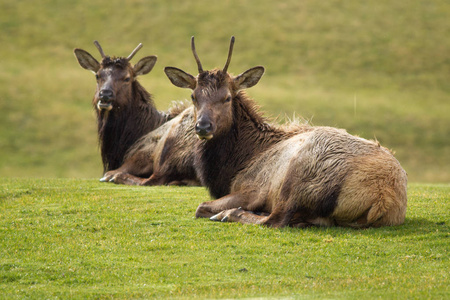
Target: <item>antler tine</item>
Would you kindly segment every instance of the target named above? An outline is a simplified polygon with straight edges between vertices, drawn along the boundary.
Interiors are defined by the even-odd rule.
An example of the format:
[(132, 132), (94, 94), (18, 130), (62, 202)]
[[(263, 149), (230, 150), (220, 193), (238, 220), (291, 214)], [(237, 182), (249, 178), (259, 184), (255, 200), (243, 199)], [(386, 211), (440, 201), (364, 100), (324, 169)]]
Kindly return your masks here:
[(97, 48), (99, 51), (103, 59), (105, 56), (105, 55), (102, 48), (97, 40), (95, 40), (94, 43)]
[(132, 52), (127, 58), (128, 61), (130, 61), (139, 50), (143, 47), (142, 43), (140, 43)]
[(224, 74), (226, 72), (227, 72), (228, 67), (230, 63), (233, 50), (235, 39), (235, 38), (236, 37), (232, 36), (230, 41), (230, 45), (229, 50), (227, 61), (223, 69)]
[(192, 36), (191, 39), (191, 48), (196, 61), (198, 66), (198, 72), (200, 73), (204, 72), (203, 71), (202, 65), (196, 52), (194, 40), (194, 36)]

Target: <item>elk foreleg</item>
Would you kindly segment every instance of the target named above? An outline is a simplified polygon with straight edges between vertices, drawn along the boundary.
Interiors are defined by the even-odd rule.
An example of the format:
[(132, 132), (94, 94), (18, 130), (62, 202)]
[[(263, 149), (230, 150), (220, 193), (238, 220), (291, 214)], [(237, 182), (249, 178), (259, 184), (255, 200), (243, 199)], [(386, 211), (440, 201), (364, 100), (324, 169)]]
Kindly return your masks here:
[(224, 211), (235, 208), (239, 208), (241, 207), (245, 209), (249, 202), (248, 197), (242, 194), (230, 194), (216, 200), (205, 202), (199, 205), (196, 211), (195, 217), (200, 218), (210, 218), (215, 215)]
[(100, 182), (110, 182), (114, 177), (116, 175), (123, 172), (120, 171), (120, 169), (115, 170), (109, 171), (104, 174), (102, 178), (99, 179)]
[(132, 175), (128, 173), (115, 173), (109, 180), (109, 182), (112, 182), (117, 184), (134, 185), (145, 185), (146, 180), (148, 180), (147, 178), (143, 178)]
[(168, 183), (167, 177), (163, 176), (157, 176), (156, 174), (152, 174), (149, 178), (145, 178), (139, 177), (126, 173), (116, 173), (113, 178), (109, 181), (118, 184), (132, 185), (149, 186), (164, 185)]
[[(106, 172), (99, 182), (113, 182), (118, 184), (137, 185), (141, 185), (137, 183), (140, 182), (152, 173), (153, 170), (152, 165), (149, 164), (144, 167), (140, 167), (134, 166), (129, 163), (124, 163), (120, 168)], [(142, 175), (144, 177), (138, 177)]]
[(241, 208), (234, 208), (227, 210), (223, 211), (211, 217), (210, 220), (216, 221), (229, 222), (239, 222), (245, 224), (263, 224), (267, 218), (267, 214), (263, 213), (264, 214), (256, 214), (252, 212), (246, 211)]
[(252, 194), (248, 195), (237, 193), (233, 194), (230, 194), (216, 200), (205, 202), (199, 205), (196, 212), (196, 217), (200, 217), (209, 218), (214, 221), (231, 222), (239, 222), (245, 224), (258, 224), (270, 227), (281, 227), (288, 226), (295, 212), (295, 211), (280, 203), (269, 213), (265, 212), (262, 207), (258, 206)]
[(117, 169), (108, 171), (104, 175), (100, 180), (102, 182), (112, 182), (120, 184), (135, 185), (141, 185), (140, 182), (149, 176), (153, 173), (153, 158), (144, 151), (139, 151), (127, 158), (123, 164)]

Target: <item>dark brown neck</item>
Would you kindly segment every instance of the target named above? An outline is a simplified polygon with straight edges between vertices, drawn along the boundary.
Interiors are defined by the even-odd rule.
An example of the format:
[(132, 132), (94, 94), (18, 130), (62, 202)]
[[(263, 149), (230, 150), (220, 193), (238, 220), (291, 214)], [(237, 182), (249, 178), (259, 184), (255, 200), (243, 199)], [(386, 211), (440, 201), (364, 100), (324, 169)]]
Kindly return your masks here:
[(156, 109), (149, 93), (136, 81), (133, 88), (132, 99), (129, 100), (130, 105), (109, 111), (111, 112), (103, 112), (98, 113), (98, 132), (104, 171), (113, 170), (121, 166), (125, 155), (131, 146), (140, 138), (147, 133), (155, 129), (170, 119), (168, 115)]
[(228, 132), (209, 141), (205, 142), (199, 142), (196, 151), (195, 164), (202, 182), (209, 190), (212, 197), (219, 198), (229, 193), (232, 181), (236, 174), (243, 169), (260, 153), (282, 140), (294, 134), (272, 126), (268, 124), (258, 111), (254, 102), (241, 92), (233, 99), (234, 121), (232, 126)]

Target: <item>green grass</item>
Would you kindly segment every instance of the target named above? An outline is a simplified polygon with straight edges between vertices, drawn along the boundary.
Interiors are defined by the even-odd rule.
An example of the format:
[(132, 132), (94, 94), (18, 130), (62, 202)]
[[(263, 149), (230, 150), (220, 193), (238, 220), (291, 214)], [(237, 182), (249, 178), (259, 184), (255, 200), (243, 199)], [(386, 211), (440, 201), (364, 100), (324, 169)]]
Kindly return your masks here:
[(204, 188), (162, 187), (128, 187), (99, 182), (95, 179), (16, 179), (2, 178), (0, 188), (0, 298), (73, 298), (77, 299), (94, 298), (219, 298), (280, 297), (318, 299), (330, 298), (339, 299), (381, 298), (386, 299), (443, 299), (449, 296), (449, 237), (450, 186), (415, 184), (409, 186), (408, 210), (405, 224), (399, 227), (359, 230), (342, 228), (276, 229), (232, 223), (223, 223), (194, 218), (195, 209), (199, 203), (209, 198)]
[[(447, 0), (375, 1), (251, 0), (199, 1), (95, 1), (20, 0), (0, 2), (0, 209), (0, 298), (237, 298), (254, 297), (323, 298), (442, 299), (449, 297), (450, 121), (450, 38), (450, 4)], [(173, 87), (162, 71), (165, 66), (175, 66), (195, 74), (196, 66), (189, 47), (189, 38), (196, 35), (197, 50), (205, 69), (224, 66), (230, 35), (236, 35), (235, 49), (229, 70), (235, 74), (257, 65), (265, 65), (266, 73), (260, 83), (248, 92), (269, 116), (300, 116), (316, 125), (337, 126), (366, 138), (375, 138), (394, 151), (409, 175), (409, 202), (406, 222), (403, 226), (359, 231), (340, 228), (274, 229), (193, 219), (197, 205), (210, 197), (203, 188), (157, 187), (126, 187), (100, 183), (95, 179), (52, 179), (56, 177), (83, 178), (100, 177), (102, 168), (97, 145), (95, 120), (91, 105), (95, 84), (93, 75), (79, 67), (72, 53), (77, 46), (99, 57), (92, 40), (99, 40), (107, 54), (126, 56), (140, 41), (145, 45), (135, 58), (156, 54), (159, 60), (153, 71), (139, 80), (155, 95), (157, 107), (167, 109), (171, 100), (189, 98), (189, 91)], [(440, 182), (448, 184), (419, 184), (414, 182)]]
[(317, 125), (337, 126), (366, 138), (376, 138), (385, 146), (392, 149), (408, 173), (410, 182), (450, 182), (450, 100), (449, 72), (450, 60), (450, 39), (446, 38), (450, 29), (450, 3), (445, 0), (379, 1), (325, 1), (299, 0), (275, 1), (264, 0), (240, 1), (141, 1), (87, 1), (24, 0), (20, 1), (1, 1), (0, 6), (0, 90), (0, 177), (67, 177), (88, 178), (101, 176), (101, 166), (96, 138), (96, 127), (91, 105), (95, 82), (93, 75), (79, 67), (72, 53), (74, 47), (84, 48), (99, 58), (92, 41), (99, 40), (107, 54), (126, 55), (141, 41), (144, 46), (135, 59), (152, 54), (159, 55), (155, 70), (141, 79), (142, 84), (155, 95), (158, 108), (167, 109), (171, 100), (189, 98), (189, 91), (173, 87), (162, 71), (165, 66), (176, 66), (195, 74), (196, 68), (189, 46), (190, 35), (195, 35), (199, 55), (206, 69), (225, 64), (230, 35), (236, 35), (235, 49), (229, 70), (236, 74), (256, 65), (264, 65), (267, 71), (260, 83), (248, 91), (269, 115), (301, 116)]

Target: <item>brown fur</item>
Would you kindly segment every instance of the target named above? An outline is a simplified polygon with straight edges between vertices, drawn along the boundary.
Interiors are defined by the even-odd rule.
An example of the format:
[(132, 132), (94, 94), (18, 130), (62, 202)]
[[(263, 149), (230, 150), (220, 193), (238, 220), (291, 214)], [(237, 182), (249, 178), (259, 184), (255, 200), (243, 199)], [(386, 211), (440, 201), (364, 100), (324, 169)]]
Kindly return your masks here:
[[(233, 115), (231, 128), (227, 132), (220, 135), (220, 140), (215, 138), (207, 142), (199, 143), (195, 149), (195, 162), (202, 184), (208, 187), (211, 194), (214, 198), (219, 198), (229, 193), (233, 178), (238, 171), (245, 169), (255, 156), (282, 140), (294, 134), (295, 129), (285, 130), (280, 127), (271, 127), (259, 113), (256, 104), (248, 99), (244, 92), (240, 92), (233, 100)], [(255, 134), (255, 128), (260, 134)], [(259, 145), (254, 148), (253, 145)], [(245, 143), (239, 141), (246, 141)]]
[(197, 134), (203, 141), (195, 145), (195, 165), (201, 181), (209, 190), (212, 196), (219, 199), (200, 204), (196, 212), (196, 217), (208, 217), (214, 220), (259, 224), (276, 227), (291, 226), (295, 227), (316, 226), (346, 226), (358, 228), (397, 225), (404, 223), (407, 201), (407, 175), (393, 155), (377, 143), (353, 136), (343, 130), (329, 127), (293, 126), (286, 128), (269, 124), (262, 118), (255, 105), (241, 90), (255, 85), (263, 73), (263, 67), (255, 67), (235, 77), (219, 70), (203, 71), (198, 62), (201, 72), (197, 78), (179, 69), (168, 67), (164, 71), (176, 86), (192, 89), (196, 120), (195, 129)]
[[(104, 56), (100, 63), (84, 50), (74, 49), (75, 56), (82, 67), (95, 73), (97, 78), (97, 88), (93, 100), (93, 106), (97, 114), (98, 135), (104, 172), (119, 168), (124, 161), (125, 155), (133, 145), (144, 135), (160, 126), (184, 110), (185, 105), (176, 105), (168, 113), (157, 111), (151, 96), (140, 84), (136, 79), (137, 76), (150, 72), (157, 58), (152, 56), (144, 57), (133, 67), (130, 63), (128, 58)], [(140, 170), (134, 175), (148, 176), (150, 167), (145, 165), (146, 161), (140, 160), (143, 165), (134, 168)], [(112, 91), (112, 98), (105, 101), (100, 92), (106, 89)]]
[(128, 103), (125, 104), (106, 112), (97, 108), (97, 98), (94, 98), (94, 107), (96, 111), (98, 127), (98, 134), (102, 160), (104, 168), (104, 172), (118, 168), (124, 161), (124, 156), (133, 144), (144, 135), (158, 127), (162, 124), (169, 120), (172, 116), (158, 111), (155, 107), (150, 95), (136, 80), (133, 84), (133, 97), (128, 98)]
[[(197, 178), (194, 167), (192, 148), (196, 142), (195, 135), (193, 129), (195, 120), (193, 107), (189, 107), (176, 117), (143, 137), (130, 149), (125, 158), (125, 162), (121, 167), (116, 170), (110, 171), (105, 174), (104, 180), (122, 184), (135, 185), (180, 185), (199, 186), (200, 182)], [(143, 174), (145, 173), (152, 174), (148, 178), (144, 176), (139, 177), (132, 174)]]

